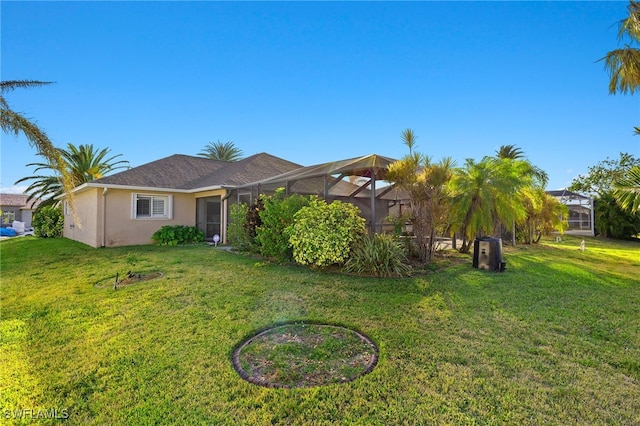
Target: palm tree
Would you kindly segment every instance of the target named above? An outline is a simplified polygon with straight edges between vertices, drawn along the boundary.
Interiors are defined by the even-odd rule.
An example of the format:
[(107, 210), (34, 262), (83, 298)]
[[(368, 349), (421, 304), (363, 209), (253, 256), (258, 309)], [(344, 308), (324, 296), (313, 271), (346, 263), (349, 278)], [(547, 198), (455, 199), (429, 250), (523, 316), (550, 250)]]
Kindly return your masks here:
[(235, 147), (234, 142), (228, 141), (230, 142), (222, 143), (218, 140), (217, 142), (211, 142), (205, 146), (205, 148), (198, 155), (211, 159), (230, 162), (237, 161), (242, 158), (243, 153), (239, 148)]
[[(548, 182), (548, 175), (545, 171), (526, 160), (522, 150), (514, 145), (502, 145), (496, 153), (497, 158), (514, 162), (514, 166), (517, 166), (525, 176), (531, 178), (532, 187), (523, 187), (520, 191), (519, 196), (523, 201), (529, 213), (536, 211), (536, 209), (544, 204), (544, 189)], [(515, 220), (509, 225), (512, 229), (511, 242), (515, 247), (516, 241), (516, 223)], [(532, 241), (528, 237), (526, 241)]]
[(524, 157), (524, 152), (519, 148), (514, 145), (502, 145), (496, 152), (496, 156), (499, 158), (519, 159)]
[(520, 190), (530, 183), (530, 178), (524, 173), (525, 163), (491, 157), (485, 157), (479, 162), (467, 158), (464, 168), (457, 170), (450, 182), (450, 187), (452, 202), (453, 231), (460, 231), (463, 237), (463, 244), (460, 251), (468, 252), (470, 248), (469, 241), (478, 236), (492, 234), (497, 222), (512, 223), (525, 217), (526, 212)]
[(75, 210), (71, 191), (74, 187), (71, 177), (66, 171), (67, 170), (65, 162), (44, 131), (35, 124), (19, 113), (15, 112), (9, 105), (4, 96), (4, 93), (19, 88), (25, 88), (38, 87), (52, 83), (34, 80), (10, 80), (8, 81), (0, 81), (0, 126), (4, 133), (18, 135), (21, 133), (26, 137), (31, 146), (36, 148), (39, 155), (42, 155), (48, 162), (51, 168), (55, 169), (60, 175), (61, 184), (64, 189), (70, 196), (71, 207), (75, 215)]
[(410, 198), (412, 219), (414, 231), (422, 262), (427, 262), (433, 260), (436, 246), (436, 235), (438, 231), (443, 232), (448, 218), (449, 197), (447, 184), (453, 173), (454, 163), (450, 158), (446, 158), (437, 163), (433, 163), (431, 159), (412, 151), (416, 138), (411, 130), (407, 129), (402, 134), (404, 143), (409, 147), (410, 153), (404, 158), (391, 164), (388, 168), (386, 180), (395, 183), (397, 187), (408, 192)]
[(626, 175), (623, 178), (616, 181), (614, 187), (613, 195), (623, 209), (640, 213), (640, 166), (635, 166), (627, 171)]
[[(608, 52), (606, 56), (600, 60), (605, 60), (605, 67), (610, 74), (609, 91), (612, 94), (619, 92), (632, 94), (640, 88), (640, 49), (625, 44), (624, 48), (618, 49)], [(636, 1), (630, 0), (628, 7), (628, 17), (619, 22), (618, 39), (620, 42), (626, 35), (630, 39), (632, 44), (638, 44), (640, 41), (640, 3)]]
[[(129, 167), (129, 162), (125, 160), (114, 161), (122, 154), (107, 157), (111, 149), (96, 150), (92, 145), (79, 145), (79, 148), (69, 142), (67, 149), (57, 148), (57, 152), (66, 164), (65, 173), (69, 176), (74, 187), (102, 177), (112, 171)], [(48, 163), (31, 163), (26, 166), (36, 166), (35, 172), (46, 170), (53, 170), (55, 175), (39, 175), (29, 176), (18, 180), (16, 184), (28, 181), (33, 181), (26, 190), (29, 195), (29, 199), (38, 198), (43, 199), (41, 206), (57, 204), (57, 196), (64, 194), (65, 190), (61, 182), (58, 170)]]
[[(636, 90), (640, 89), (640, 49), (632, 45), (640, 43), (640, 2), (630, 0), (628, 7), (628, 17), (620, 21), (618, 27), (618, 40), (620, 41), (626, 36), (630, 39), (631, 45), (627, 44), (622, 48), (616, 49), (611, 51), (602, 59), (610, 76), (609, 87), (609, 93), (614, 94), (620, 92), (624, 94), (628, 93), (633, 94)], [(636, 134), (640, 135), (640, 127), (635, 127)]]
[(519, 148), (514, 145), (502, 145), (496, 153), (497, 158), (522, 161), (527, 164), (522, 165), (526, 173), (534, 179), (534, 183), (538, 185), (542, 188), (546, 187), (549, 178), (547, 173), (545, 171), (534, 165), (524, 158), (524, 152)]

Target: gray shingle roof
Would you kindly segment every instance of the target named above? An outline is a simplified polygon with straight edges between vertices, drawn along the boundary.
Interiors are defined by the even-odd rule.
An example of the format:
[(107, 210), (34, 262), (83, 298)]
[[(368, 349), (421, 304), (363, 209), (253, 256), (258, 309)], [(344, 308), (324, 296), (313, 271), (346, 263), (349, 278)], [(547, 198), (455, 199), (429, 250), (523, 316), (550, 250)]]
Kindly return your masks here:
[(126, 186), (188, 190), (215, 186), (237, 186), (283, 173), (302, 166), (266, 153), (260, 153), (235, 162), (228, 162), (199, 157), (177, 154), (148, 163), (93, 181), (92, 184), (119, 185)]
[(41, 200), (39, 199), (33, 199), (27, 202), (29, 196), (25, 194), (0, 194), (0, 206), (7, 206), (24, 208), (29, 209), (34, 209), (40, 204)]

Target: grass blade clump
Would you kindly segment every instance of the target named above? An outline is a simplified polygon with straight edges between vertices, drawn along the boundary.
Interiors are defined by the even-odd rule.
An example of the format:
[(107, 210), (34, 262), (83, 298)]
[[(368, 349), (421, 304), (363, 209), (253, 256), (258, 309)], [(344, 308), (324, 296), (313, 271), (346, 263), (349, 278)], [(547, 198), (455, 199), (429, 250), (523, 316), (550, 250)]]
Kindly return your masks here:
[(411, 267), (407, 262), (406, 256), (402, 245), (392, 236), (383, 234), (365, 235), (354, 248), (344, 267), (346, 272), (362, 275), (371, 275), (381, 277), (409, 276), (411, 272)]

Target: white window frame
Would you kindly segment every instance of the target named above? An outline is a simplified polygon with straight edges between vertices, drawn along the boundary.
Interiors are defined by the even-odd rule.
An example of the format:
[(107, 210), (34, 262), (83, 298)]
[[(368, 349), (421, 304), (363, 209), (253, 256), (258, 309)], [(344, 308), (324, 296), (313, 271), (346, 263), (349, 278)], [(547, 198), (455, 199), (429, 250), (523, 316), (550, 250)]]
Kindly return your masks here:
[[(172, 219), (172, 214), (173, 196), (171, 195), (148, 194), (140, 193), (132, 193), (131, 212), (131, 218), (139, 220), (149, 219), (156, 220), (168, 220)], [(137, 209), (138, 199), (149, 199), (150, 203), (150, 215), (138, 215)], [(154, 213), (154, 202), (161, 200), (164, 202), (164, 208), (162, 213)]]

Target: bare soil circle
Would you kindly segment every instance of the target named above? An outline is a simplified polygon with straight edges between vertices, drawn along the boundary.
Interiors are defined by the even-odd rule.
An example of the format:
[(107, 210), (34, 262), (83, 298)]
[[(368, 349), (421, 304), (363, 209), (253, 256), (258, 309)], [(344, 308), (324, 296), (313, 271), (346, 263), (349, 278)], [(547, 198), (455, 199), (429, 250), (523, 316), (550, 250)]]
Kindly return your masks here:
[(359, 332), (342, 326), (299, 322), (277, 325), (262, 331), (238, 345), (233, 352), (232, 360), (234, 368), (242, 378), (254, 384), (267, 387), (282, 388), (311, 387), (350, 382), (374, 369), (378, 360), (378, 348), (368, 337)]

